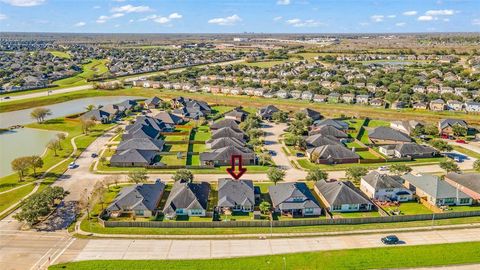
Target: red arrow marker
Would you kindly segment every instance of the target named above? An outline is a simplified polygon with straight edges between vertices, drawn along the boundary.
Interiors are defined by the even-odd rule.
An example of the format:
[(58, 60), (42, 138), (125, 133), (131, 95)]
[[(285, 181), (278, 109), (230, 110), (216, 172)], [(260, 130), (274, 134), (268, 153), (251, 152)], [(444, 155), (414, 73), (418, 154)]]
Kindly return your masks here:
[(238, 180), (247, 170), (247, 169), (242, 167), (242, 156), (240, 155), (232, 155), (231, 158), (231, 167), (226, 169), (226, 170), (233, 178)]

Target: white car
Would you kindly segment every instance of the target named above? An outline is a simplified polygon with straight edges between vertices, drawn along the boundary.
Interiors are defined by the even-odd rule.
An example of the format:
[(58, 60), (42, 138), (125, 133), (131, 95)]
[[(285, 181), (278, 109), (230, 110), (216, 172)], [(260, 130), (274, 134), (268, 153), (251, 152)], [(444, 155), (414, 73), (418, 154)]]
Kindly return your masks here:
[(78, 165), (74, 162), (72, 162), (68, 165), (68, 169), (75, 169)]
[(380, 171), (388, 171), (388, 169), (389, 171), (388, 166), (382, 166), (377, 169)]

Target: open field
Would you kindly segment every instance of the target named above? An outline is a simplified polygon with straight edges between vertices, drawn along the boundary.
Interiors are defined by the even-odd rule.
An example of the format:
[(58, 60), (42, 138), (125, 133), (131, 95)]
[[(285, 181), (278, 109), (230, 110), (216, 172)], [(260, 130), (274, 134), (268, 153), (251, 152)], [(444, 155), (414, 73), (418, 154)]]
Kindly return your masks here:
[[(136, 88), (110, 91), (106, 90), (90, 90), (80, 91), (73, 93), (58, 95), (54, 95), (44, 98), (28, 99), (4, 103), (0, 103), (0, 112), (11, 111), (56, 103), (85, 97), (98, 96), (109, 96), (134, 95), (148, 97), (158, 96), (166, 99), (178, 96), (183, 96), (197, 99), (212, 103), (221, 104), (231, 106), (238, 106), (261, 107), (269, 104), (273, 104), (284, 110), (295, 111), (308, 107), (319, 111), (326, 117), (330, 118), (334, 117), (338, 117), (342, 114), (349, 116), (354, 116), (358, 118), (375, 116), (376, 119), (388, 120), (409, 119), (421, 120), (428, 122), (436, 122), (443, 118), (453, 118), (462, 119), (473, 125), (480, 125), (480, 119), (479, 115), (452, 112), (446, 111), (442, 112), (420, 111), (416, 111), (412, 109), (408, 109), (397, 111), (393, 114), (391, 110), (366, 106), (346, 104), (312, 103), (307, 101), (299, 100), (268, 99), (255, 97), (241, 96), (229, 96), (200, 93), (193, 93), (178, 91), (150, 89)], [(38, 100), (42, 103), (38, 106)]]
[(51, 50), (53, 51), (49, 51), (50, 53), (56, 57), (63, 58), (71, 59), (71, 55), (69, 53), (61, 51), (57, 51)]
[(106, 65), (107, 60), (105, 59), (99, 60), (94, 58), (90, 63), (83, 65), (82, 69), (83, 71), (77, 75), (56, 81), (52, 83), (63, 87), (76, 86), (86, 84), (88, 79), (92, 79), (96, 77), (99, 77), (109, 71)]
[(211, 269), (248, 270), (253, 268), (258, 270), (283, 269), (367, 269), (440, 266), (458, 264), (480, 263), (480, 242), (461, 243), (415, 246), (407, 246), (361, 249), (341, 250), (315, 252), (288, 254), (252, 257), (196, 260), (147, 260), (135, 261), (123, 260), (111, 261), (82, 261), (50, 266), (49, 269), (167, 269), (175, 270), (186, 269)]

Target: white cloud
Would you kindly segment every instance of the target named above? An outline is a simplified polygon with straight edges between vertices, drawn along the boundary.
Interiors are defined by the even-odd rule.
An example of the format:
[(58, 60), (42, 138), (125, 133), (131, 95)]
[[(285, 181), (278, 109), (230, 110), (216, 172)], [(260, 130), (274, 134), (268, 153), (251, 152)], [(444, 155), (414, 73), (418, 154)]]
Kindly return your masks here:
[(284, 18), (281, 16), (277, 16), (273, 18), (273, 21), (278, 21)]
[(98, 5), (95, 6), (93, 6), (93, 9), (100, 9), (102, 7)]
[(296, 18), (288, 20), (287, 19), (286, 23), (294, 27), (316, 27), (324, 25), (324, 24), (318, 21), (311, 19), (307, 20), (303, 20)]
[(46, 1), (44, 0), (0, 0), (3, 2), (13, 6), (24, 7), (26, 7), (37, 6), (42, 4)]
[(457, 12), (453, 10), (444, 9), (446, 10), (429, 10), (425, 12), (425, 15), (430, 16), (450, 16), (455, 14)]
[(423, 16), (419, 16), (417, 19), (420, 21), (431, 21), (435, 19), (433, 16), (427, 15), (421, 15)]
[(86, 23), (84, 22), (79, 22), (73, 25), (76, 27), (82, 27), (86, 25)]
[(404, 16), (414, 16), (418, 14), (418, 12), (413, 10), (411, 11), (406, 11), (402, 13)]
[(472, 22), (473, 25), (479, 25), (480, 27), (480, 19), (473, 19)]
[(396, 15), (389, 15), (386, 17), (391, 18), (396, 18)]
[(138, 13), (154, 11), (148, 6), (135, 6), (128, 4), (130, 5), (126, 5), (118, 7), (113, 7), (111, 10), (111, 12), (122, 13)]
[(385, 16), (383, 15), (373, 15), (369, 18), (373, 21), (376, 22), (382, 22), (384, 20)]
[(5, 14), (0, 13), (0, 20), (4, 20), (8, 18)]
[(113, 0), (113, 2), (125, 2), (127, 0)]
[(236, 14), (234, 14), (234, 15), (226, 17), (220, 18), (215, 18), (208, 20), (208, 23), (213, 24), (222, 25), (220, 26), (234, 25), (239, 22), (242, 21), (241, 17), (240, 17)]
[(122, 17), (125, 15), (122, 13), (116, 13), (109, 16), (103, 15), (99, 17), (96, 21), (98, 23), (104, 23), (109, 20), (116, 18)]
[(406, 23), (404, 22), (398, 22), (400, 23), (396, 23), (395, 26), (400, 27), (402, 27), (406, 25)]
[(168, 17), (171, 19), (181, 19), (183, 16), (180, 14), (175, 12), (175, 13), (170, 14)]
[(153, 15), (147, 16), (138, 20), (139, 21), (147, 21), (152, 20), (156, 22), (161, 24), (165, 24), (170, 22), (173, 20), (180, 19), (184, 17), (180, 14), (176, 12), (174, 13), (169, 14), (171, 15), (165, 16)]
[(292, 2), (289, 0), (278, 0), (277, 3), (277, 5), (288, 5)]

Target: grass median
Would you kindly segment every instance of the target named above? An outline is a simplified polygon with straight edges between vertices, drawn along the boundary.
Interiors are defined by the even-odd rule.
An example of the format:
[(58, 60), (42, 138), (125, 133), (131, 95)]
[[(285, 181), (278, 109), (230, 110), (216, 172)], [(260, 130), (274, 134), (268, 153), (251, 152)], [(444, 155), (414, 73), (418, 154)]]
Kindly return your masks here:
[(187, 269), (212, 269), (246, 270), (253, 269), (261, 270), (280, 269), (365, 269), (423, 267), (480, 263), (480, 242), (462, 243), (429, 245), (358, 249), (311, 252), (250, 257), (193, 260), (100, 260), (75, 262), (50, 266), (49, 269), (160, 269), (180, 270)]

